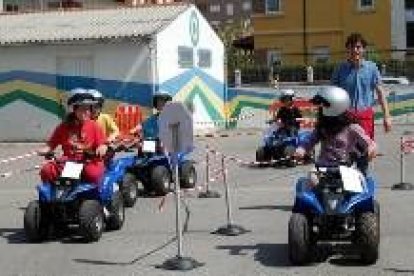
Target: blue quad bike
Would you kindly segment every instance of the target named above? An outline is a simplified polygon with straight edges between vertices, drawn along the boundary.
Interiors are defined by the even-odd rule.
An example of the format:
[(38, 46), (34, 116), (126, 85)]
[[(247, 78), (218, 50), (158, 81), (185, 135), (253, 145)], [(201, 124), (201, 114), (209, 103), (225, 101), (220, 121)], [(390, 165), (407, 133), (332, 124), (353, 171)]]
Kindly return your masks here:
[[(115, 176), (115, 180), (119, 185), (120, 190), (122, 195), (124, 206), (129, 208), (135, 205), (138, 197), (139, 181), (132, 176), (128, 171), (137, 161), (137, 155), (131, 153), (136, 145), (135, 141), (132, 143), (127, 144), (119, 143), (121, 144), (110, 145), (106, 159), (106, 167), (108, 171), (116, 172)], [(116, 156), (114, 155), (119, 152), (123, 152), (128, 153), (121, 156)]]
[[(171, 157), (164, 153), (161, 147), (158, 139), (143, 141), (142, 146), (135, 158), (134, 164), (126, 169), (126, 173), (123, 179), (123, 185), (126, 187), (134, 186), (140, 182), (144, 189), (144, 194), (159, 196), (163, 196), (172, 190), (172, 184), (175, 178), (175, 172), (171, 162)], [(197, 180), (197, 175), (193, 159), (192, 161), (189, 157), (190, 152), (183, 152), (178, 155), (179, 178), (180, 180), (180, 188), (190, 189), (195, 187)], [(153, 146), (145, 146), (148, 144)]]
[[(284, 165), (290, 167), (295, 167), (297, 164), (297, 160), (293, 158), (293, 154), (301, 142), (306, 139), (310, 135), (310, 131), (303, 130), (299, 130), (296, 135), (291, 136), (284, 131), (280, 131), (276, 125), (273, 121), (266, 122), (271, 125), (263, 132), (263, 137), (257, 150), (256, 151), (256, 161), (263, 163), (269, 162), (273, 162), (280, 165)], [(314, 153), (313, 151), (306, 154), (304, 158), (304, 162), (307, 163), (311, 162), (314, 158)]]
[[(288, 245), (290, 262), (295, 265), (303, 265), (311, 261), (311, 255), (318, 242), (341, 242), (357, 251), (363, 264), (373, 264), (378, 260), (380, 237), (380, 206), (374, 198), (376, 187), (376, 183), (373, 177), (360, 174), (360, 189), (356, 190), (347, 188), (341, 177), (342, 173), (339, 166), (331, 167), (316, 167), (316, 173), (319, 177), (319, 183), (313, 188), (309, 187), (307, 178), (300, 178), (296, 185), (296, 196), (288, 228), (289, 243)], [(359, 182), (354, 177), (354, 183)]]
[(24, 216), (24, 229), (29, 242), (40, 242), (48, 238), (52, 229), (55, 235), (64, 235), (73, 227), (78, 228), (80, 236), (87, 242), (93, 242), (99, 240), (104, 229), (109, 230), (118, 230), (122, 228), (125, 218), (125, 211), (122, 194), (119, 187), (118, 181), (123, 173), (115, 168), (111, 170), (106, 170), (101, 185), (98, 186), (82, 181), (80, 176), (83, 164), (68, 161), (64, 163), (64, 168), (62, 174), (55, 183), (41, 183), (37, 186), (38, 194), (38, 199), (30, 202), (27, 207)]

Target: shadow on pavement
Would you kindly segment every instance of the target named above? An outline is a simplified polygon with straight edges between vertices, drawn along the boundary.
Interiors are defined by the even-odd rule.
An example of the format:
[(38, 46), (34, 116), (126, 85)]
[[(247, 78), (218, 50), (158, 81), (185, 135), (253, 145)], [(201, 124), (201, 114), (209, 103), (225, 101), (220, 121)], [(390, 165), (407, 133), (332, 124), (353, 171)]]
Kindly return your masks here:
[(0, 236), (5, 239), (7, 239), (8, 243), (13, 244), (18, 244), (27, 243), (26, 237), (23, 229), (19, 228), (0, 228)]
[(388, 272), (399, 273), (410, 273), (414, 274), (414, 269), (406, 269), (390, 268), (384, 268), (383, 270)]
[(288, 257), (288, 244), (258, 244), (254, 245), (239, 245), (219, 246), (215, 248), (222, 250), (229, 250), (229, 255), (241, 255), (239, 256), (247, 255), (249, 251), (254, 251), (254, 260), (260, 262), (263, 266), (282, 267), (286, 267), (291, 266)]
[(173, 243), (176, 239), (176, 237), (173, 237), (165, 243), (141, 255), (140, 255), (129, 261), (108, 261), (102, 260), (82, 259), (73, 259), (74, 262), (80, 263), (98, 265), (114, 265), (123, 266), (132, 265), (139, 262), (152, 255), (160, 251), (168, 246)]
[(257, 206), (251, 206), (239, 207), (239, 210), (277, 210), (290, 212), (292, 210), (292, 206), (288, 205), (259, 205)]
[(335, 257), (330, 259), (329, 262), (330, 264), (338, 266), (351, 267), (366, 267), (367, 265), (362, 263), (359, 258), (358, 256), (344, 256), (340, 257)]

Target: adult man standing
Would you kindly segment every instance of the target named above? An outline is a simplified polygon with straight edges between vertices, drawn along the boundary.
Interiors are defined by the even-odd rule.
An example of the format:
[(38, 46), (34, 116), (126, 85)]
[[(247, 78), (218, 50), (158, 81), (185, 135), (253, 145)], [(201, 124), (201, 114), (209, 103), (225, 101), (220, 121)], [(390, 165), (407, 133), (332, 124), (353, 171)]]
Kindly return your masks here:
[(340, 64), (335, 70), (331, 79), (331, 83), (344, 89), (348, 92), (351, 100), (351, 111), (361, 126), (372, 139), (374, 138), (374, 92), (376, 92), (378, 101), (382, 109), (384, 116), (383, 122), (385, 132), (390, 132), (392, 123), (387, 101), (386, 102), (385, 93), (382, 84), (380, 73), (375, 63), (364, 59), (364, 53), (367, 43), (360, 33), (353, 33), (348, 36), (345, 44), (348, 56), (346, 61)]

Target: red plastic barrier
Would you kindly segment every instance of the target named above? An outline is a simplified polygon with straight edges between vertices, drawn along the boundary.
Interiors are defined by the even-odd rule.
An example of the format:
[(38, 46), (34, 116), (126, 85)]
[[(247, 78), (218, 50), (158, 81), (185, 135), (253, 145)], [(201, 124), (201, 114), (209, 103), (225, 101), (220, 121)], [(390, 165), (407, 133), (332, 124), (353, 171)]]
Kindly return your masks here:
[(142, 113), (141, 108), (137, 105), (127, 105), (123, 104), (118, 106), (115, 113), (115, 119), (120, 131), (121, 135), (128, 135), (130, 130), (131, 129), (135, 127), (138, 123), (142, 123), (143, 118), (142, 117)]

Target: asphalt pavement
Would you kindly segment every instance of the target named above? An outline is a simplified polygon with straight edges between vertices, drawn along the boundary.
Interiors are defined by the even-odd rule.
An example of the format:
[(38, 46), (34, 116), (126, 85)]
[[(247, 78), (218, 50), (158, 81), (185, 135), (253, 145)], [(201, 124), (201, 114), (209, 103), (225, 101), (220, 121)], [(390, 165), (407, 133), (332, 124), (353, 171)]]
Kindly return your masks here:
[[(304, 267), (290, 266), (287, 255), (287, 227), (293, 201), (294, 181), (300, 176), (305, 174), (310, 166), (299, 166), (295, 168), (262, 168), (243, 166), (242, 163), (254, 160), (255, 152), (260, 136), (260, 131), (253, 135), (239, 135), (216, 138), (197, 138), (194, 158), (197, 162), (200, 189), (186, 193), (186, 202), (189, 210), (188, 231), (184, 236), (183, 255), (191, 257), (204, 265), (189, 272), (171, 272), (158, 267), (168, 259), (176, 256), (174, 196), (168, 196), (163, 210), (159, 210), (160, 198), (139, 198), (136, 206), (127, 210), (126, 223), (120, 231), (106, 232), (100, 241), (92, 244), (84, 244), (75, 239), (53, 239), (41, 244), (27, 244), (23, 230), (23, 214), (28, 202), (36, 197), (35, 187), (38, 181), (37, 166), (43, 161), (38, 157), (30, 157), (0, 163), (0, 174), (5, 174), (0, 179), (0, 275), (227, 275), (414, 275), (414, 191), (394, 191), (389, 188), (400, 180), (399, 137), (403, 131), (414, 130), (412, 126), (399, 126), (390, 134), (384, 135), (380, 127), (377, 132), (377, 138), (382, 156), (375, 160), (373, 167), (379, 186), (377, 196), (381, 206), (381, 235), (380, 258), (376, 264), (371, 266), (362, 266), (351, 256), (343, 256), (334, 252), (328, 252), (314, 263)], [(226, 224), (226, 210), (223, 185), (220, 178), (210, 184), (210, 188), (221, 193), (222, 199), (197, 199), (198, 191), (205, 189), (205, 149), (207, 145), (237, 161), (226, 161), (231, 194), (234, 223), (250, 231), (240, 236), (228, 237), (211, 233)], [(8, 160), (12, 157), (24, 155), (37, 148), (39, 144), (0, 144), (0, 160)], [(406, 156), (406, 180), (414, 184), (414, 154)], [(214, 167), (219, 169), (221, 156), (217, 156)]]

